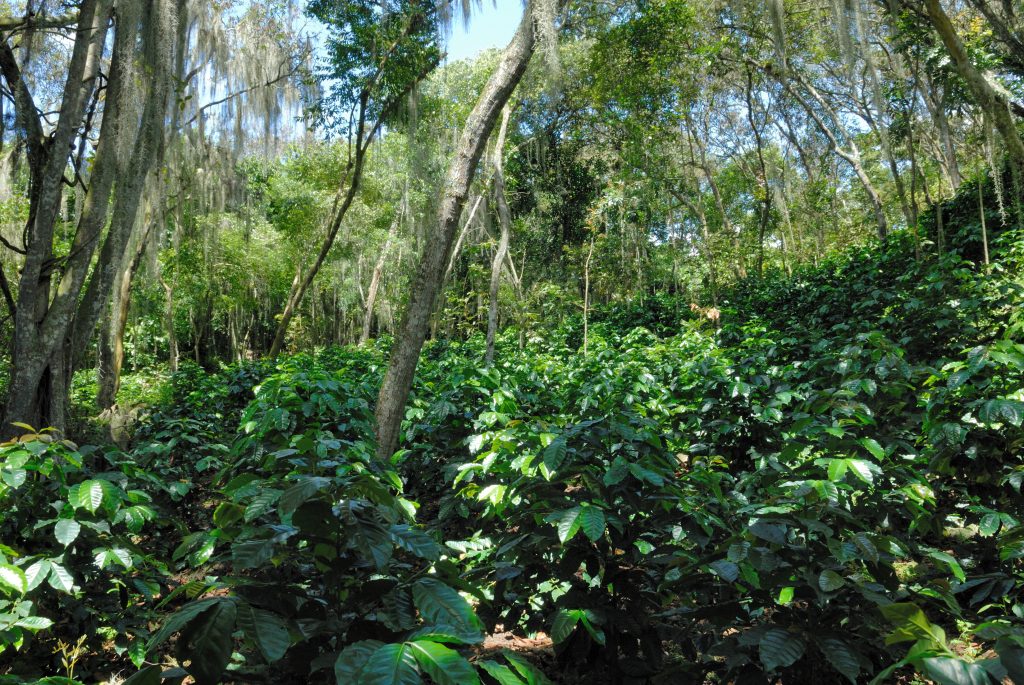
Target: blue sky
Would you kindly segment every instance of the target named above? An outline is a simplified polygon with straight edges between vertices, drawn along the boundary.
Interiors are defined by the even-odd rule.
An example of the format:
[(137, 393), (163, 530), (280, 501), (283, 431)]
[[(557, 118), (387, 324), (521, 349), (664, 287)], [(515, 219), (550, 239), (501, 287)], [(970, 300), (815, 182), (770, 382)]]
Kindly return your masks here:
[(521, 0), (483, 0), (482, 8), (475, 8), (468, 26), (463, 25), (460, 11), (453, 24), (448, 43), (448, 61), (455, 61), (475, 56), (485, 49), (505, 46), (511, 38), (522, 16), (523, 6)]

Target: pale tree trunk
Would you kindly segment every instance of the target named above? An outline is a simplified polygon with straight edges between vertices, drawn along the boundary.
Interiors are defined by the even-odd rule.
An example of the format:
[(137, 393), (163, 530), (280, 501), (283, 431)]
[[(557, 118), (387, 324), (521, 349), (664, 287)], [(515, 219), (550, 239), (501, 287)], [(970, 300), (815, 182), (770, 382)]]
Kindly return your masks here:
[(392, 246), (395, 241), (402, 217), (402, 210), (398, 210), (391, 224), (383, 247), (375, 265), (365, 300), (365, 306), (362, 330), (360, 335), (359, 344), (364, 345), (368, 342), (372, 326), (375, 304), (385, 265)]
[[(22, 68), (6, 38), (0, 42), (0, 69), (15, 101), (16, 123), (25, 136), (30, 175), (29, 211), (25, 260), (22, 267), (14, 320), (11, 384), (0, 435), (11, 435), (15, 430), (10, 424), (16, 421), (32, 424), (38, 428), (47, 425), (64, 428), (67, 381), (67, 371), (62, 347), (68, 334), (73, 312), (65, 297), (60, 307), (52, 306), (50, 295), (54, 275), (53, 246), (55, 226), (62, 199), (62, 187), (70, 149), (94, 92), (112, 10), (112, 0), (87, 0), (79, 7), (79, 19), (57, 122), (52, 132), (46, 135), (27, 81), (22, 78)], [(100, 170), (101, 158), (98, 149), (92, 181), (94, 192), (101, 195), (105, 190)], [(76, 235), (74, 247), (80, 251), (68, 258), (69, 270), (81, 265), (82, 259), (74, 260), (83, 250)], [(118, 100), (114, 63), (107, 97), (112, 101)], [(61, 289), (74, 284), (74, 277), (65, 272), (60, 284)]]
[(335, 241), (346, 215), (359, 191), (366, 154), (382, 126), (387, 115), (429, 71), (417, 75), (407, 84), (404, 92), (391, 95), (388, 101), (380, 103), (380, 112), (374, 121), (366, 121), (372, 98), (376, 96), (385, 76), (385, 69), (391, 57), (402, 49), (405, 39), (416, 27), (415, 21), (410, 20), (402, 33), (381, 56), (376, 70), (360, 93), (358, 111), (355, 124), (355, 137), (349, 139), (353, 153), (346, 165), (332, 209), (329, 226), (318, 253), (311, 265), (294, 283), (281, 316), (270, 351), (270, 357), (277, 356), (283, 348), (289, 326), (307, 292), (323, 265)]
[(888, 225), (881, 198), (863, 166), (859, 149), (842, 123), (840, 118), (813, 86), (801, 78), (796, 78), (800, 84), (828, 114), (834, 125), (842, 132), (848, 143), (848, 149), (844, 149), (834, 133), (817, 112), (790, 84), (783, 75), (781, 79), (785, 87), (802, 106), (828, 141), (830, 147), (834, 153), (848, 163), (856, 175), (869, 199), (875, 218), (879, 238), (884, 239), (888, 234)]
[(165, 294), (165, 306), (164, 315), (168, 338), (169, 365), (172, 372), (178, 371), (179, 351), (178, 343), (174, 323), (173, 286), (169, 284), (161, 277), (159, 280)]
[(482, 191), (476, 198), (466, 219), (459, 234), (451, 253), (442, 284), (447, 281), (460, 254), (462, 244), (481, 204), (484, 196)]
[(595, 243), (593, 236), (590, 241), (589, 248), (584, 265), (584, 292), (583, 315), (584, 332), (583, 333), (583, 357), (588, 356), (589, 334), (590, 289), (590, 266), (593, 255)]
[(1017, 129), (1010, 107), (1011, 102), (1008, 93), (972, 63), (963, 44), (938, 0), (925, 0), (928, 16), (934, 28), (940, 37), (956, 68), (974, 97), (976, 103), (995, 124), (1000, 132), (1013, 166), (1014, 173), (1019, 174), (1024, 168), (1024, 144)]
[(433, 307), (444, 277), (446, 264), (468, 193), (489, 136), (502, 110), (520, 81), (534, 52), (535, 36), (534, 2), (531, 0), (524, 12), (523, 19), (465, 123), (454, 157), (449, 167), (439, 211), (437, 234), (425, 243), (416, 278), (411, 288), (410, 297), (397, 333), (388, 368), (381, 387), (376, 408), (377, 457), (388, 460), (397, 448), (400, 428), (419, 356), (429, 328)]
[(124, 338), (130, 305), (130, 296), (132, 284), (143, 257), (152, 223), (147, 221), (146, 228), (137, 239), (137, 244), (118, 275), (116, 286), (110, 306), (103, 317), (97, 342), (98, 352), (97, 368), (98, 383), (97, 405), (101, 410), (114, 406), (120, 385), (124, 358)]
[(493, 188), (495, 196), (500, 227), (500, 238), (493, 258), (489, 292), (488, 323), (486, 342), (485, 363), (488, 367), (493, 364), (495, 340), (498, 324), (498, 303), (502, 268), (509, 251), (511, 227), (511, 215), (506, 196), (503, 169), (503, 152), (510, 115), (510, 110), (507, 104), (503, 110), (501, 123), (495, 145), (493, 166), (494, 170)]

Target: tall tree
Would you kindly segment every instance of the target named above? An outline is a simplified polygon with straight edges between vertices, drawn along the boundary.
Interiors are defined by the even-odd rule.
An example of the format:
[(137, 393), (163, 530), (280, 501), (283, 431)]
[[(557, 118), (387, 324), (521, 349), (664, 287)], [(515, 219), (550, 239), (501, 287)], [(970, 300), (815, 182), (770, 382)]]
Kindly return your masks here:
[[(499, 63), (480, 95), (463, 128), (456, 151), (448, 170), (438, 216), (437, 231), (425, 245), (407, 305), (397, 332), (389, 363), (378, 398), (376, 412), (377, 454), (380, 459), (389, 459), (397, 447), (401, 423), (421, 350), (426, 338), (437, 295), (441, 287), (445, 269), (469, 190), (488, 139), (499, 116), (525, 72), (537, 43), (538, 26), (542, 26), (546, 18), (550, 21), (550, 6), (555, 0), (529, 0), (519, 27), (505, 50)], [(553, 41), (549, 34), (545, 40)]]
[[(64, 428), (69, 380), (79, 352), (85, 345), (114, 286), (115, 277), (139, 204), (144, 183), (161, 145), (171, 91), (170, 56), (174, 54), (176, 12), (173, 0), (127, 0), (114, 6), (113, 0), (83, 0), (63, 28), (72, 42), (71, 57), (62, 89), (57, 124), (48, 127), (25, 73), (30, 66), (19, 60), (11, 42), (24, 25), (6, 32), (0, 42), (0, 70), (15, 102), (17, 127), (25, 137), (30, 180), (30, 206), (23, 247), (24, 262), (19, 283), (12, 360), (11, 389), (4, 412), (4, 433), (10, 433), (13, 421)], [(74, 174), (73, 184), (88, 184), (84, 205), (78, 219), (69, 255), (58, 257), (54, 242), (68, 170)], [(102, 100), (102, 119), (94, 148), (84, 142), (96, 134), (94, 115)], [(104, 75), (108, 83), (103, 93), (96, 87)], [(80, 173), (89, 161), (92, 170), (87, 179)], [(91, 150), (91, 161), (80, 158), (86, 149)], [(115, 35), (111, 42), (106, 39), (111, 26)], [(108, 45), (112, 45), (109, 60), (104, 56)]]

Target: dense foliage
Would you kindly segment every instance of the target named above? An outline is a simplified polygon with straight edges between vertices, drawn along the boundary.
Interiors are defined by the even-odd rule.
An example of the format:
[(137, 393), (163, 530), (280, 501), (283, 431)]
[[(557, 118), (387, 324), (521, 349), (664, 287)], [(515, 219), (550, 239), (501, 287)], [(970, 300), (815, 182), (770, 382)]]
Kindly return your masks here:
[[(939, 684), (984, 683), (1024, 677), (1024, 528), (1019, 517), (1024, 505), (1024, 326), (1018, 306), (1024, 287), (1024, 237), (1012, 230), (999, 237), (999, 259), (988, 269), (969, 260), (977, 235), (966, 228), (943, 256), (917, 262), (911, 234), (847, 252), (792, 277), (743, 282), (724, 298), (721, 328), (670, 299), (595, 312), (584, 357), (578, 319), (551, 330), (520, 353), (514, 329), (499, 340), (499, 363), (482, 368), (482, 340), (431, 344), (406, 414), (403, 448), (388, 465), (373, 458), (372, 407), (388, 342), (231, 366), (211, 376), (191, 365), (176, 373), (126, 451), (80, 447), (32, 431), (3, 447), (4, 549), (0, 567), (5, 655), (23, 677), (57, 672), (86, 681), (136, 665), (135, 683), (191, 675), (198, 684), (261, 677), (340, 682), (534, 683), (576, 670), (600, 673), (617, 682), (753, 682), (888, 681), (898, 672), (915, 672)], [(499, 631), (549, 634), (559, 666), (480, 645), (487, 634)]]

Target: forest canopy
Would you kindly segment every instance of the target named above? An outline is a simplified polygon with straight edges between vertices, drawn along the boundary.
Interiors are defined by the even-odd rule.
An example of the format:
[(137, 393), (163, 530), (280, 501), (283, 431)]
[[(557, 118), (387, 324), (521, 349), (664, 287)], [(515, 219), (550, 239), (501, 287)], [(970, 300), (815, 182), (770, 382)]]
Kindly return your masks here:
[[(1024, 6), (1007, 0), (10, 0), (0, 2), (0, 628), (0, 683), (280, 683), (514, 685), (541, 683), (1024, 683)], [(458, 60), (446, 52), (493, 7), (516, 10), (507, 45)]]

